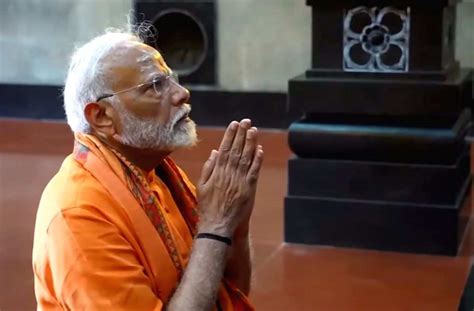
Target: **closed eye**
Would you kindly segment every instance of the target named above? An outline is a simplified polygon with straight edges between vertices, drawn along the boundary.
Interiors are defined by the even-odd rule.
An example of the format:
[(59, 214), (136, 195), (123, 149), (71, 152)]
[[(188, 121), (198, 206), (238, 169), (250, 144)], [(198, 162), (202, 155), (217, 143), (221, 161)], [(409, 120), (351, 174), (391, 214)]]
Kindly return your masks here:
[(163, 85), (166, 77), (162, 76), (158, 77), (156, 77), (153, 81), (153, 85), (156, 89), (160, 89)]
[(166, 86), (167, 81), (168, 77), (167, 75), (157, 75), (153, 80), (153, 84), (155, 91), (159, 94), (163, 91)]

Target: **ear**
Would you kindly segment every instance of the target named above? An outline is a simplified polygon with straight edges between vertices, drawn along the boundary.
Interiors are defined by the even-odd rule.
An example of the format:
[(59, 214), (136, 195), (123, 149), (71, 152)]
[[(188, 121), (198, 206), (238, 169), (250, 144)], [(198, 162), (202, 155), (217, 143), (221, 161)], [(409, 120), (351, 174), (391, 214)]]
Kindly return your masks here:
[(116, 124), (114, 116), (113, 109), (109, 103), (103, 102), (92, 102), (85, 105), (84, 112), (87, 121), (91, 127), (96, 133), (105, 137), (110, 137), (116, 134)]

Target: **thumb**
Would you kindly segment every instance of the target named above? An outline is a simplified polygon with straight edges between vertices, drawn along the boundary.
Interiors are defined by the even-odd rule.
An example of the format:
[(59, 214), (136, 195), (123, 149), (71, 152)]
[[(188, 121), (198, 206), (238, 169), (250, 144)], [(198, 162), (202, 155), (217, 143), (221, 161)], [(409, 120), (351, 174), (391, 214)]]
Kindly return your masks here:
[(212, 150), (210, 156), (206, 162), (204, 164), (199, 182), (200, 185), (206, 184), (212, 174), (213, 171), (215, 166), (218, 152), (216, 150)]

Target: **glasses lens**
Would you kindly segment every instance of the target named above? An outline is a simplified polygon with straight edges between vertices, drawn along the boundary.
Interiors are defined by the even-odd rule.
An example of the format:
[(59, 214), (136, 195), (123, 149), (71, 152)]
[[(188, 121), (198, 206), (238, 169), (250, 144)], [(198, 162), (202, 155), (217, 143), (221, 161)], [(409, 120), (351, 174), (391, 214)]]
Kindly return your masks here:
[(161, 94), (165, 91), (166, 91), (167, 80), (167, 76), (165, 75), (161, 75), (156, 77), (153, 79), (153, 86), (157, 94)]
[(179, 84), (179, 77), (177, 73), (173, 72), (172, 72), (170, 76), (170, 79), (174, 82), (178, 84)]
[(153, 82), (153, 86), (155, 90), (155, 91), (158, 95), (162, 94), (167, 91), (172, 83), (172, 82), (178, 84), (179, 84), (179, 79), (177, 74), (173, 72), (169, 75), (161, 75), (154, 78)]

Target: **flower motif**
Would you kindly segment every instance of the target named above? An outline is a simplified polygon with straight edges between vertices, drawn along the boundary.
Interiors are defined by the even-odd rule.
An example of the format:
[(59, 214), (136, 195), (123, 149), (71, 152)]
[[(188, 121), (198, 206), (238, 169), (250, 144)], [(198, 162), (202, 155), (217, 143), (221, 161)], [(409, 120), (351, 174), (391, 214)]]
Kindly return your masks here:
[(384, 53), (388, 50), (389, 46), (390, 37), (388, 28), (384, 25), (380, 25), (374, 24), (376, 25), (370, 25), (365, 27), (362, 32), (360, 40), (362, 44), (363, 49), (368, 53), (378, 54), (379, 53)]
[[(410, 20), (410, 8), (403, 10), (387, 7), (380, 9), (376, 7), (369, 8), (362, 6), (350, 10), (344, 15), (343, 62), (343, 71), (371, 72), (408, 72)], [(400, 30), (396, 32), (393, 20), (394, 15), (400, 25)], [(353, 29), (354, 24), (359, 26), (360, 32)], [(388, 15), (393, 18), (391, 23), (386, 21)], [(366, 23), (361, 25), (361, 21)]]

